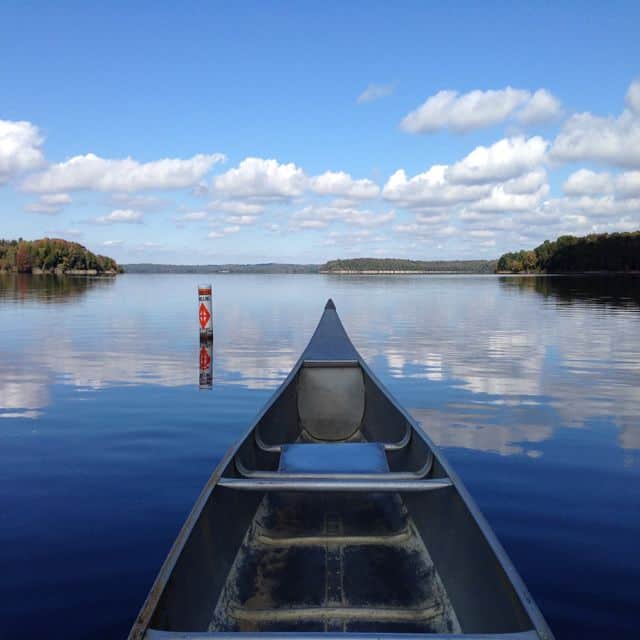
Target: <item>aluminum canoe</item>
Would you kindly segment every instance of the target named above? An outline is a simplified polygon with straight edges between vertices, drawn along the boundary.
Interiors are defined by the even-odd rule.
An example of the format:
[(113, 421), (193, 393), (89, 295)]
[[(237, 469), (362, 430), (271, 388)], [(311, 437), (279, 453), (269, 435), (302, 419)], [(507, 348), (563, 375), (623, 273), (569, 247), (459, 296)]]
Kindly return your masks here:
[(425, 432), (386, 390), (360, 356), (344, 329), (332, 300), (328, 301), (316, 330), (298, 362), (240, 441), (229, 450), (209, 479), (175, 541), (130, 632), (129, 640), (249, 640), (341, 638), (356, 640), (374, 638), (456, 638), (508, 640), (553, 640), (548, 626), (509, 558), (457, 475)]

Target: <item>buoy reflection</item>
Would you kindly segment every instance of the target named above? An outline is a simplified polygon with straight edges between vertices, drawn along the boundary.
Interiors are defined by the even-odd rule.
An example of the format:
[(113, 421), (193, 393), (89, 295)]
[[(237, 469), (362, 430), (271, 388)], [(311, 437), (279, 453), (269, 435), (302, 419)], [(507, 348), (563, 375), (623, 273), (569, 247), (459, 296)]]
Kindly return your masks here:
[(213, 381), (213, 338), (202, 335), (200, 337), (199, 360), (199, 389), (212, 389)]

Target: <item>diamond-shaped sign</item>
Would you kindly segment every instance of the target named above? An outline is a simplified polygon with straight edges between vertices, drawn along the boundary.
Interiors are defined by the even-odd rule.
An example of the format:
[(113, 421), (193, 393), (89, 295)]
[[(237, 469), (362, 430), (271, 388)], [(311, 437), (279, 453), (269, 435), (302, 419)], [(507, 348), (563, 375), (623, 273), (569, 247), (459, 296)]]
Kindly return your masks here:
[(211, 358), (206, 347), (202, 346), (200, 350), (199, 362), (200, 370), (207, 370), (211, 363)]
[(202, 330), (206, 327), (211, 317), (211, 315), (204, 303), (201, 303), (199, 310), (199, 320)]

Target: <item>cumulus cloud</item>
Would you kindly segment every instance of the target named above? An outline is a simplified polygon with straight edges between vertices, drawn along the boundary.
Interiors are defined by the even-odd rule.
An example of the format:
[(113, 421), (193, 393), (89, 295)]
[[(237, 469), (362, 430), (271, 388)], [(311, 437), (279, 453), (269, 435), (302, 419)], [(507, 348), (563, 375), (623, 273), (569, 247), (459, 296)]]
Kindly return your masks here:
[(505, 180), (519, 175), (543, 163), (548, 145), (547, 141), (538, 136), (527, 139), (519, 137), (501, 139), (489, 147), (479, 146), (460, 161), (450, 166), (446, 172), (447, 179), (454, 183), (467, 184), (478, 184)]
[(24, 190), (42, 193), (53, 192), (86, 190), (131, 192), (149, 190), (177, 189), (191, 186), (199, 181), (215, 164), (223, 161), (226, 157), (221, 154), (197, 155), (189, 159), (181, 159), (169, 158), (145, 163), (141, 163), (131, 158), (119, 159), (106, 159), (91, 153), (73, 157), (67, 161), (49, 166), (45, 171), (29, 176), (21, 185)]
[(214, 239), (219, 239), (229, 235), (237, 233), (240, 231), (241, 227), (237, 225), (232, 225), (224, 227), (218, 230), (211, 231), (208, 235), (209, 238)]
[(306, 185), (307, 180), (303, 170), (292, 163), (280, 164), (276, 159), (266, 159), (254, 157), (247, 157), (238, 166), (214, 178), (213, 184), (214, 189), (230, 198), (287, 199), (301, 195)]
[(367, 88), (358, 96), (357, 100), (358, 104), (370, 102), (392, 95), (395, 88), (393, 84), (369, 84)]
[(383, 197), (388, 200), (410, 208), (423, 207), (433, 207), (457, 204), (468, 201), (476, 200), (489, 193), (489, 187), (485, 185), (452, 184), (447, 178), (448, 165), (434, 165), (427, 171), (408, 179), (404, 169), (398, 170), (389, 178), (382, 191)]
[(231, 200), (232, 201), (214, 201), (208, 204), (207, 208), (212, 211), (217, 211), (239, 215), (259, 215), (263, 213), (264, 209), (263, 205), (252, 202), (244, 202), (239, 200), (235, 201)]
[(328, 171), (323, 174), (317, 176), (311, 179), (310, 185), (313, 192), (320, 195), (324, 195), (341, 196), (345, 198), (360, 199), (376, 198), (380, 191), (379, 186), (369, 179), (361, 179), (355, 180), (347, 172), (336, 172)]
[(200, 221), (205, 219), (208, 217), (208, 213), (203, 211), (196, 211), (194, 212), (189, 212), (178, 217), (178, 221), (190, 222), (195, 221)]
[(622, 173), (616, 177), (615, 184), (615, 188), (619, 197), (623, 198), (634, 197), (640, 197), (640, 171), (630, 171)]
[(115, 247), (120, 246), (125, 242), (122, 240), (107, 240), (103, 242), (102, 241), (102, 246), (105, 247)]
[(530, 98), (516, 115), (517, 119), (523, 123), (528, 125), (551, 121), (559, 117), (562, 113), (562, 108), (561, 103), (558, 99), (545, 89), (539, 89)]
[(598, 173), (594, 171), (585, 169), (580, 169), (570, 175), (563, 185), (564, 192), (568, 195), (591, 195), (611, 192), (613, 185), (612, 176), (608, 173)]
[(44, 194), (35, 202), (27, 205), (26, 210), (30, 212), (48, 215), (57, 215), (66, 205), (71, 203), (71, 198), (68, 194), (62, 193), (56, 194)]
[(590, 217), (618, 217), (630, 214), (636, 214), (640, 213), (640, 198), (635, 198), (619, 199), (612, 195), (604, 195), (600, 196), (584, 196), (560, 198), (553, 201), (551, 204), (555, 206), (560, 210), (566, 212), (578, 213)]
[(529, 90), (515, 89), (509, 86), (498, 90), (476, 90), (463, 94), (450, 90), (442, 90), (430, 97), (419, 107), (405, 116), (401, 123), (401, 129), (411, 133), (428, 133), (443, 129), (448, 129), (457, 133), (463, 133), (482, 128), (495, 125), (515, 116), (523, 123), (532, 124), (557, 117), (562, 109), (560, 103), (549, 91), (542, 89), (532, 94)]
[(506, 185), (497, 185), (492, 188), (490, 194), (486, 197), (473, 204), (473, 210), (481, 212), (514, 212), (527, 211), (537, 207), (548, 194), (549, 188), (547, 184), (543, 184), (537, 191), (530, 193), (511, 193), (506, 189)]
[(593, 161), (624, 168), (640, 168), (640, 107), (640, 82), (636, 81), (629, 88), (626, 98), (627, 109), (618, 117), (609, 116), (603, 117), (587, 112), (575, 114), (566, 121), (554, 142), (551, 151), (552, 157), (560, 161)]
[(234, 225), (246, 226), (253, 224), (258, 220), (258, 216), (248, 215), (230, 215), (225, 217), (225, 221)]
[(625, 99), (626, 104), (629, 110), (634, 113), (640, 115), (640, 80), (635, 80), (630, 86), (627, 92)]
[(121, 192), (110, 194), (109, 199), (112, 204), (118, 208), (123, 208), (148, 211), (157, 211), (166, 208), (172, 207), (175, 205), (169, 200), (155, 196), (135, 194)]
[(0, 120), (0, 185), (7, 183), (11, 178), (20, 173), (29, 171), (39, 168), (44, 162), (44, 157), (41, 148), (43, 139), (39, 132), (38, 128), (28, 121), (18, 121)]
[(383, 225), (394, 219), (395, 211), (390, 211), (379, 213), (350, 206), (338, 206), (334, 205), (320, 206), (309, 205), (294, 213), (291, 218), (291, 227), (301, 229), (323, 229), (335, 222), (358, 227), (375, 227)]
[(517, 194), (529, 194), (539, 191), (543, 186), (547, 185), (547, 175), (545, 170), (541, 168), (537, 168), (522, 175), (508, 180), (503, 185), (506, 193)]
[(134, 210), (122, 209), (117, 209), (105, 216), (101, 216), (92, 220), (96, 224), (108, 225), (122, 223), (138, 223), (142, 222), (143, 214)]
[(588, 196), (608, 194), (615, 194), (617, 198), (624, 199), (640, 197), (640, 171), (628, 171), (616, 175), (606, 172), (597, 172), (586, 169), (580, 169), (570, 175), (563, 185), (563, 190), (567, 196)]

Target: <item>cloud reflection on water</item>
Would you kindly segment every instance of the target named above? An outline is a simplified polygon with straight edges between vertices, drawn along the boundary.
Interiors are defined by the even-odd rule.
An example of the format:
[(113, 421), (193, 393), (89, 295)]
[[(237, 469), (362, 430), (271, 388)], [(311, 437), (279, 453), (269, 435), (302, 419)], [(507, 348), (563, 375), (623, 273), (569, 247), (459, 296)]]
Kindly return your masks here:
[[(318, 290), (316, 297), (339, 296), (341, 315), (357, 346), (398, 395), (413, 394), (402, 398), (440, 444), (510, 455), (540, 455), (534, 445), (551, 438), (558, 426), (584, 428), (600, 420), (618, 427), (618, 445), (625, 450), (640, 450), (640, 316), (636, 279), (521, 278), (454, 278), (360, 279), (296, 276), (217, 279), (216, 292), (227, 299), (223, 312), (214, 307), (214, 385), (236, 385), (253, 391), (275, 388), (289, 372), (310, 335), (320, 313), (315, 304), (301, 302), (310, 284)], [(114, 386), (159, 385), (169, 387), (198, 385), (198, 335), (189, 311), (193, 296), (187, 281), (168, 275), (159, 280), (144, 276), (105, 284), (46, 285), (44, 294), (30, 293), (29, 286), (38, 288), (38, 281), (15, 280), (0, 297), (7, 324), (0, 336), (0, 417), (36, 418), (51, 401), (51, 385), (59, 383), (94, 392)], [(174, 303), (154, 317), (150, 300), (145, 298), (150, 283), (168, 288), (166, 298)], [(43, 318), (38, 306), (44, 298), (48, 304), (59, 299), (74, 300), (73, 310)], [(129, 295), (129, 306), (118, 311), (113, 302)], [(47, 337), (41, 344), (27, 338), (45, 333)], [(26, 312), (20, 305), (25, 299), (31, 302)]]

